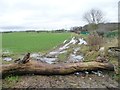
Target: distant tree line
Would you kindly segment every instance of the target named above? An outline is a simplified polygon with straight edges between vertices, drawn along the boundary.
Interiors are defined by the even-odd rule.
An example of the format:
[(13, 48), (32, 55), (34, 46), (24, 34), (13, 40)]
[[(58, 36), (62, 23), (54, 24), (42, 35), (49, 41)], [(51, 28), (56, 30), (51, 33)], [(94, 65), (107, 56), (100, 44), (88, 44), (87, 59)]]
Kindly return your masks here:
[(71, 27), (70, 30), (70, 32), (73, 32), (79, 34), (85, 32), (91, 32), (96, 31), (99, 35), (103, 36), (105, 33), (113, 31), (118, 30), (118, 23), (100, 23), (95, 25), (97, 25), (97, 27), (94, 31), (94, 29), (92, 29), (91, 24), (88, 24), (82, 27), (80, 26)]
[(39, 33), (44, 32), (49, 32), (47, 33), (51, 32), (56, 33), (68, 32), (68, 30), (63, 29), (59, 29), (57, 30), (32, 30), (20, 31), (4, 31), (1, 33), (7, 33), (20, 32), (28, 32), (26, 33), (33, 32)]

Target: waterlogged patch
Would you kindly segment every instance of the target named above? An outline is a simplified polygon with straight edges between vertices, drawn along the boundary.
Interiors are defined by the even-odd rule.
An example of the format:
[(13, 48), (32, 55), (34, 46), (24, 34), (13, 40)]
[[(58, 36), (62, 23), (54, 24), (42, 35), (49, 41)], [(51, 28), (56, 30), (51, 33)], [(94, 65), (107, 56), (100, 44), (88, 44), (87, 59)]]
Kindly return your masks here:
[(64, 50), (69, 48), (70, 46), (68, 45), (73, 44), (75, 44), (77, 41), (74, 36), (70, 41), (63, 46), (58, 49), (60, 50)]
[[(100, 77), (104, 77), (104, 76), (103, 72), (98, 70), (99, 71), (89, 71), (91, 72), (87, 71), (77, 72), (73, 73), (76, 75), (82, 75), (85, 74), (83, 75), (92, 74), (99, 76)], [(90, 77), (90, 79), (91, 79), (91, 78)]]
[[(83, 38), (78, 39), (74, 37), (72, 37), (72, 39), (67, 43), (66, 44), (67, 40), (66, 40), (62, 43), (64, 43), (64, 45), (50, 52), (46, 55), (48, 59), (49, 58), (57, 58), (59, 54), (67, 53), (67, 49), (70, 48), (71, 45), (80, 44), (86, 44), (88, 43), (84, 40), (83, 39)], [(80, 47), (76, 47), (78, 48), (72, 48), (74, 49), (72, 53), (70, 54), (69, 59), (70, 61), (71, 59), (74, 63), (74, 61), (77, 62), (85, 60), (84, 59), (82, 55), (77, 55), (77, 53), (80, 49)], [(49, 56), (49, 57), (48, 58), (48, 56)]]
[(102, 71), (92, 71), (91, 73), (96, 75), (99, 76), (105, 77), (104, 76)]
[(52, 58), (42, 57), (44, 58), (39, 58), (40, 61), (45, 62), (51, 64), (55, 63), (53, 62), (58, 58)]
[(31, 54), (30, 58), (31, 57), (35, 58), (40, 56), (40, 54), (36, 53), (35, 53)]
[(68, 43), (63, 46), (58, 49), (60, 50), (64, 50), (69, 48), (68, 44), (69, 46), (69, 43)]
[(74, 36), (69, 43), (70, 44), (75, 44), (77, 41)]
[(63, 50), (65, 51), (61, 51), (60, 54), (66, 53), (68, 51)]
[(67, 41), (68, 40), (64, 40), (63, 44), (65, 44)]
[(78, 42), (79, 45), (83, 44), (87, 45), (87, 43), (83, 38), (79, 38), (79, 44)]
[[(82, 38), (78, 39), (74, 37), (72, 37), (72, 38), (68, 43), (67, 40), (64, 41), (62, 46), (58, 48), (57, 48), (52, 51), (48, 53), (44, 56), (42, 56), (37, 53), (35, 53), (31, 54), (31, 58), (32, 57), (43, 62), (45, 62), (51, 64), (56, 63), (54, 62), (58, 60), (58, 55), (62, 54), (67, 53), (67, 50), (66, 49), (70, 48), (71, 45), (80, 44), (86, 44), (88, 43), (84, 40), (82, 39), (84, 38), (80, 39)], [(73, 53), (72, 51), (69, 55), (71, 56), (69, 56), (69, 60), (72, 60), (74, 62), (75, 61), (76, 62), (80, 62), (84, 60), (83, 56), (81, 55), (77, 55), (77, 53), (80, 49), (80, 47), (75, 47), (77, 48), (73, 48)]]
[(82, 62), (84, 59), (82, 55), (78, 55), (72, 54), (70, 56), (70, 61), (75, 62)]
[(51, 55), (55, 55), (59, 53), (59, 51), (53, 51), (49, 53)]
[(78, 50), (79, 52), (80, 48), (80, 47), (76, 48), (75, 48), (73, 53), (76, 54)]
[(2, 59), (5, 61), (11, 61), (13, 59), (9, 57), (6, 57)]
[(76, 47), (78, 48), (74, 48), (73, 54), (70, 54), (69, 59), (70, 61), (75, 62), (80, 62), (84, 60), (83, 56), (81, 55), (77, 55), (77, 51), (81, 50), (80, 49), (80, 47)]

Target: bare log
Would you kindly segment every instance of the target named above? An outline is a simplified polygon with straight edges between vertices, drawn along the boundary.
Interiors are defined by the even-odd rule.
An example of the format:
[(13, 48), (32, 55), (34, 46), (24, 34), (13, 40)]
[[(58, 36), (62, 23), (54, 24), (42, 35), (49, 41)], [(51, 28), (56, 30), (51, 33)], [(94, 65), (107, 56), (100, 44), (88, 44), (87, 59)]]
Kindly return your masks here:
[(3, 77), (6, 77), (4, 76), (12, 74), (14, 75), (18, 75), (31, 74), (46, 75), (63, 75), (72, 73), (86, 70), (100, 70), (98, 69), (107, 70), (113, 71), (114, 70), (114, 66), (112, 64), (108, 63), (102, 63), (94, 61), (90, 62), (86, 62), (72, 63), (56, 64), (52, 64), (42, 63), (38, 61), (34, 61), (32, 60), (24, 64), (13, 63), (15, 64), (2, 65), (2, 68), (0, 68), (0, 72), (1, 72)]

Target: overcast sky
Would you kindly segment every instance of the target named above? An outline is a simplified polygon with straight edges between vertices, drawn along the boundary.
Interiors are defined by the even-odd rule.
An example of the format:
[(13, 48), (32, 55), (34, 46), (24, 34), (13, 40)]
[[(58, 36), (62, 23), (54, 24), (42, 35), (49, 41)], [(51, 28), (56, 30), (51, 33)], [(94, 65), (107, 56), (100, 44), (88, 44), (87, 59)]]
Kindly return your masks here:
[(83, 14), (87, 11), (88, 11), (92, 8), (96, 8), (102, 10), (104, 13), (107, 22), (118, 22), (118, 1), (120, 0), (0, 0), (0, 30), (7, 30), (8, 28), (15, 29), (23, 30), (24, 29), (59, 29), (63, 28), (68, 29), (73, 26), (82, 26), (86, 24), (87, 24), (82, 18)]

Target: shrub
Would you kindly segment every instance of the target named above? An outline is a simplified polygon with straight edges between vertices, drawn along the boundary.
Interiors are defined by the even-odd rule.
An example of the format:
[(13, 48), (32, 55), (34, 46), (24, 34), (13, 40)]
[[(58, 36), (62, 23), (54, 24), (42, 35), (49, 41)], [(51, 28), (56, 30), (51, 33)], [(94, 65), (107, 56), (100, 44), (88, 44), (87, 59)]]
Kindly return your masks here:
[(104, 37), (104, 36), (106, 32), (105, 30), (98, 30), (96, 31), (98, 35)]
[(91, 33), (88, 35), (88, 43), (90, 51), (93, 50), (97, 50), (95, 51), (99, 50), (99, 49), (103, 42), (103, 38), (100, 36), (95, 32)]

